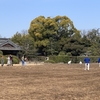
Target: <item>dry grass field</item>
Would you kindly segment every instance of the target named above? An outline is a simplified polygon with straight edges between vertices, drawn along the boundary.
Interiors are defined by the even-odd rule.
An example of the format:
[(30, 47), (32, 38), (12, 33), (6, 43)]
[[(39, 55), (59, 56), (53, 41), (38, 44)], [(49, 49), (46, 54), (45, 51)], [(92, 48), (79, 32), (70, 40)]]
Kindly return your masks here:
[(91, 64), (90, 69), (89, 71), (85, 70), (84, 69), (84, 63), (81, 67), (79, 64), (73, 64), (69, 65), (65, 64), (43, 64), (41, 65), (28, 65), (24, 67), (19, 65), (20, 66), (16, 66), (10, 67), (8, 66), (0, 67), (0, 100), (100, 100), (100, 69), (98, 66), (98, 64)]

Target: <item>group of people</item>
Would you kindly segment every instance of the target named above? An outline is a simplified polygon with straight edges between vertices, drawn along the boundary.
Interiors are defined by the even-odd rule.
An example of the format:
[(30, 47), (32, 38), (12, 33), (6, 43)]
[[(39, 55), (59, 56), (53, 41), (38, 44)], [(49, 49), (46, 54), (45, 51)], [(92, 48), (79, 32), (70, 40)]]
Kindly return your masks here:
[[(84, 59), (85, 66), (84, 70), (89, 70), (90, 68), (90, 59), (86, 54), (86, 57)], [(98, 61), (97, 61), (99, 65), (100, 68), (100, 58), (98, 58)], [(71, 63), (71, 59), (69, 62), (68, 60), (68, 65), (72, 64)], [(81, 66), (82, 62), (82, 61), (80, 61), (79, 63)]]
[[(10, 54), (7, 58), (7, 66), (13, 66), (13, 56)], [(4, 66), (5, 60), (4, 61), (4, 56), (2, 54), (1, 59), (1, 66)]]
[(7, 58), (7, 66), (13, 66), (13, 59), (12, 55), (9, 55)]
[[(13, 66), (13, 56), (10, 54), (7, 58), (7, 66)], [(26, 64), (27, 58), (24, 56), (23, 55), (21, 59), (22, 65), (23, 66), (27, 65)], [(4, 56), (2, 54), (1, 59), (1, 66), (4, 66), (5, 62)]]
[[(90, 66), (90, 58), (87, 56), (84, 58), (85, 68), (84, 70), (89, 70)], [(13, 66), (13, 56), (10, 54), (7, 58), (7, 66)], [(27, 58), (24, 56), (23, 55), (21, 59), (22, 65), (23, 66), (27, 65), (26, 64)], [(5, 66), (4, 65), (5, 60), (4, 62), (4, 56), (2, 54), (1, 59), (1, 66)], [(100, 68), (100, 58), (98, 58), (98, 63)], [(72, 62), (70, 61), (67, 63), (70, 64)], [(82, 62), (79, 63), (82, 64)]]
[[(90, 59), (87, 55), (84, 59), (85, 65), (85, 70), (89, 70), (90, 66)], [(100, 68), (100, 58), (98, 58), (98, 63)]]

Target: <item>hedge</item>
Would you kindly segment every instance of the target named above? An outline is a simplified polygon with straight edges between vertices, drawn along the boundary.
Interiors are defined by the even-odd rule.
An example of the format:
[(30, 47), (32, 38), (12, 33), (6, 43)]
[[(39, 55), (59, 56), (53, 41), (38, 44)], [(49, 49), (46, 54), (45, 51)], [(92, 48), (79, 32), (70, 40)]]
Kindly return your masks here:
[[(49, 56), (50, 63), (52, 60), (54, 64), (54, 62), (57, 63), (61, 63), (59, 62), (67, 63), (70, 59), (72, 62), (73, 63), (79, 63), (80, 61), (84, 62), (84, 60), (85, 56), (69, 56), (63, 55), (65, 56), (62, 55), (60, 56)], [(99, 56), (89, 56), (90, 60), (90, 63), (97, 63)], [(48, 62), (49, 62), (49, 61), (48, 60)]]

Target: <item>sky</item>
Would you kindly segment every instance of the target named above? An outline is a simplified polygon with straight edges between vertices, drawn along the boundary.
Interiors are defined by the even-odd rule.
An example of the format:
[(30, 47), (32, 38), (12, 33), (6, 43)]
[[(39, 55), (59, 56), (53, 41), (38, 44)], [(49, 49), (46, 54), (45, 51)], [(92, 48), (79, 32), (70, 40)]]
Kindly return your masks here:
[(21, 33), (24, 30), (28, 30), (30, 26), (31, 21), (40, 16), (48, 17), (52, 17), (53, 18), (59, 15), (60, 16), (67, 16), (73, 23), (76, 29), (81, 30), (85, 30), (96, 29), (100, 28), (100, 0), (0, 0), (0, 37), (5, 38), (11, 38), (17, 32)]

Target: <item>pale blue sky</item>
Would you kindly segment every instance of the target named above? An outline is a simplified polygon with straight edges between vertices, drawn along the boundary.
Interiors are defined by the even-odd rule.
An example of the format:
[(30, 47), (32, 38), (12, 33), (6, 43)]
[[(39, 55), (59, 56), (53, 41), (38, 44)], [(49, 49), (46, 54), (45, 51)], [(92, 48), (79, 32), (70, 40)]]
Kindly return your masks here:
[(30, 25), (30, 22), (34, 19), (39, 16), (50, 17), (55, 17), (59, 15), (62, 16), (66, 16), (70, 18), (73, 22), (74, 26), (79, 30), (87, 30), (95, 28), (95, 29), (100, 28), (100, 0), (0, 0), (0, 33), (1, 37), (4, 37), (11, 38), (17, 31), (20, 32), (23, 30), (28, 30)]

